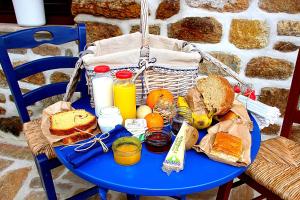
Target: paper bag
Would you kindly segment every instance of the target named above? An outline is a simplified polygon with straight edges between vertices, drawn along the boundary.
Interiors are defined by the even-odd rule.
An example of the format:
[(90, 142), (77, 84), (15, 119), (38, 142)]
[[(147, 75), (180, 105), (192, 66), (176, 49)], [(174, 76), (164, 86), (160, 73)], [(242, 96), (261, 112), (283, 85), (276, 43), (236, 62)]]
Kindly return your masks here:
[[(251, 141), (250, 128), (252, 128), (252, 124), (249, 116), (248, 116), (246, 108), (243, 105), (241, 106), (240, 102), (235, 101), (233, 106), (231, 110), (241, 117), (237, 119), (228, 120), (220, 122), (213, 126), (208, 129), (207, 134), (200, 142), (198, 145), (194, 145), (194, 149), (198, 152), (202, 152), (206, 154), (210, 158), (217, 161), (240, 167), (249, 165), (251, 162)], [(241, 157), (238, 162), (232, 162), (215, 156), (210, 153), (215, 139), (216, 133), (220, 132), (222, 131), (232, 135), (241, 138), (242, 142), (242, 149), (243, 149)]]
[(61, 136), (53, 135), (51, 134), (49, 129), (50, 127), (50, 116), (63, 111), (75, 110), (72, 107), (70, 102), (59, 101), (59, 102), (49, 106), (43, 110), (42, 114), (41, 129), (43, 134), (46, 138), (52, 147), (53, 146), (58, 146), (63, 145), (62, 140), (65, 138), (71, 137), (76, 135), (77, 134), (78, 136), (78, 133), (74, 133), (69, 135)]

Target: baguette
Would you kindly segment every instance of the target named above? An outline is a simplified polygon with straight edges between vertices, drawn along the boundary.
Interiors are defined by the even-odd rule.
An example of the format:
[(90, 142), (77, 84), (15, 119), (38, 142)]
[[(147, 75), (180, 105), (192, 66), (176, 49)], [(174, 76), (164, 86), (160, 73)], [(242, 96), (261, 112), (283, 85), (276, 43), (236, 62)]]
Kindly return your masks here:
[(82, 131), (90, 130), (91, 129), (95, 129), (97, 125), (97, 121), (95, 116), (84, 110), (73, 110), (69, 111), (65, 111), (61, 112), (55, 114), (50, 117), (50, 130), (51, 134), (61, 136), (70, 135), (77, 132)]

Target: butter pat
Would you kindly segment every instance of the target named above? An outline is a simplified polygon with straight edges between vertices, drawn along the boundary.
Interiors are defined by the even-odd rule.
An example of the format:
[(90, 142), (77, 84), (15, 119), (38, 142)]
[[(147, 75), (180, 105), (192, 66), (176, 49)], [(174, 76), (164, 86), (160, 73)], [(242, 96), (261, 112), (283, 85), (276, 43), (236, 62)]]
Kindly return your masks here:
[(145, 119), (126, 119), (125, 122), (125, 127), (128, 131), (132, 133), (134, 137), (138, 138), (141, 142), (144, 141), (145, 137), (145, 135), (144, 135), (147, 128), (147, 124)]
[(180, 171), (184, 169), (185, 146), (185, 144), (186, 136), (185, 131), (187, 127), (188, 126), (190, 126), (185, 122), (183, 122), (183, 123), (166, 157), (163, 163), (162, 170), (168, 174), (168, 175), (173, 171), (179, 172)]

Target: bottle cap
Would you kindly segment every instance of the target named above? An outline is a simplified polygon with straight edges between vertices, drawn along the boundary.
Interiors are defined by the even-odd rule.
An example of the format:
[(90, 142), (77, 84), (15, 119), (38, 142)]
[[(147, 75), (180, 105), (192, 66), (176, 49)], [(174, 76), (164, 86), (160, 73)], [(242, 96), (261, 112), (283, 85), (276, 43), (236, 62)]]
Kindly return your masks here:
[(99, 73), (105, 73), (110, 71), (110, 67), (105, 65), (100, 65), (102, 66), (97, 66), (94, 68), (94, 72)]
[(127, 70), (121, 70), (120, 72), (119, 70), (116, 74), (116, 78), (121, 79), (127, 79), (132, 77), (133, 73), (131, 71)]

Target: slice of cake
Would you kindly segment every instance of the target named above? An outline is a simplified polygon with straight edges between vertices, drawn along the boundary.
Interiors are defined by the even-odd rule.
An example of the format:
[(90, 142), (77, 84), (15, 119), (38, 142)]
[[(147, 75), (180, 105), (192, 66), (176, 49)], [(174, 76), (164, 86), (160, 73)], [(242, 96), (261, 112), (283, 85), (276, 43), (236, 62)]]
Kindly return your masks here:
[(72, 110), (70, 111), (66, 111), (58, 113), (55, 114), (50, 117), (50, 130), (51, 134), (60, 136), (73, 134), (74, 133), (88, 130), (95, 129), (97, 125), (97, 121), (95, 116), (88, 112), (84, 110)]
[(201, 79), (197, 81), (197, 85), (196, 86), (203, 98), (206, 108), (211, 112), (212, 112), (216, 115), (222, 115), (228, 112), (232, 106), (233, 105), (234, 97), (234, 93), (233, 89), (227, 79), (224, 78), (220, 76), (214, 75), (209, 75), (207, 78)]
[(213, 144), (211, 154), (217, 157), (233, 162), (237, 162), (240, 158), (242, 154), (242, 140), (238, 137), (232, 135), (225, 132), (220, 132), (216, 133), (215, 139)]

